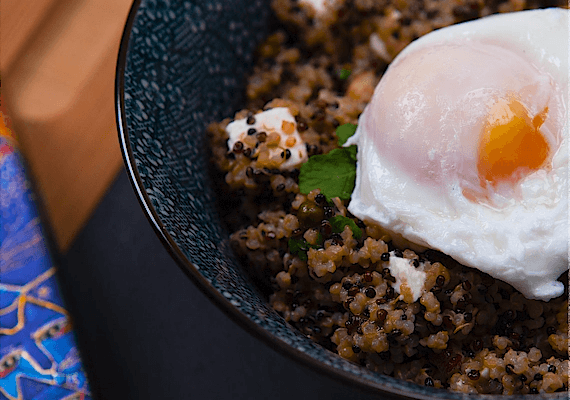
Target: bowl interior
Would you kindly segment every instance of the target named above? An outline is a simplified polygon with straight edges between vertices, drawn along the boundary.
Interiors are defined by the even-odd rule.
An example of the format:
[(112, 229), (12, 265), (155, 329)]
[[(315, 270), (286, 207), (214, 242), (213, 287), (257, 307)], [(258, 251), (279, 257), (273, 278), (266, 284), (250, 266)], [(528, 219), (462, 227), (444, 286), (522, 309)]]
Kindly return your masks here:
[(117, 117), (124, 160), (133, 186), (149, 220), (166, 247), (189, 277), (225, 312), (244, 327), (280, 351), (312, 367), (359, 386), (402, 397), (419, 398), (464, 398), (464, 395), (423, 387), (374, 373), (351, 363), (316, 344), (291, 327), (271, 308), (241, 267), (231, 251), (227, 232), (223, 229), (215, 204), (215, 195), (208, 171), (208, 155), (205, 128), (208, 123), (233, 115), (244, 98), (244, 77), (251, 67), (255, 48), (268, 31), (270, 16), (269, 2), (259, 0), (195, 1), (139, 0), (134, 3), (125, 30), (118, 61), (116, 89)]

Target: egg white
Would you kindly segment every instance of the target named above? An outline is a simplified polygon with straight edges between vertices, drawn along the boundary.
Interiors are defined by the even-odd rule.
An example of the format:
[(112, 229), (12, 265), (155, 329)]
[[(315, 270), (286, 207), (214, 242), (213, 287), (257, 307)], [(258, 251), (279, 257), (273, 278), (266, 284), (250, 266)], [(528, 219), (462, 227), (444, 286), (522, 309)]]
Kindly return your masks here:
[[(544, 300), (562, 295), (565, 286), (556, 280), (568, 267), (568, 83), (569, 79), (568, 56), (569, 9), (546, 9), (496, 15), (434, 31), (412, 43), (398, 55), (377, 87), (373, 98), (360, 118), (357, 132), (346, 144), (358, 144), (356, 184), (348, 210), (362, 220), (375, 222), (410, 241), (421, 246), (438, 249), (464, 264), (481, 270), (512, 285), (527, 297)], [(515, 82), (517, 77), (505, 76), (505, 82), (487, 87), (484, 78), (480, 96), (492, 98), (508, 95), (507, 90), (517, 85), (516, 94), (523, 97), (533, 116), (548, 103), (549, 115), (543, 130), (554, 153), (548, 167), (540, 169), (520, 181), (512, 193), (494, 193), (492, 204), (474, 202), (464, 197), (462, 190), (467, 186), (463, 171), (469, 171), (474, 160), (472, 132), (481, 131), (484, 118), (475, 106), (471, 111), (467, 100), (477, 102), (472, 90), (467, 97), (458, 97), (467, 103), (444, 107), (443, 93), (431, 100), (439, 104), (430, 105), (429, 119), (440, 128), (451, 110), (467, 109), (466, 116), (461, 115), (441, 133), (447, 140), (436, 145), (408, 136), (409, 131), (429, 129), (431, 123), (421, 111), (431, 93), (415, 86), (406, 92), (399, 91), (391, 76), (397, 76), (400, 69), (404, 70), (405, 76), (422, 74), (429, 79), (430, 72), (416, 70), (405, 63), (421, 58), (439, 45), (465, 53), (465, 46), (492, 52), (502, 48), (509, 59), (520, 57), (513, 69), (521, 68), (522, 83)], [(525, 90), (531, 69), (536, 70), (536, 79), (528, 94)], [(378, 142), (388, 137), (402, 147), (379, 147)], [(408, 168), (406, 164), (422, 158), (427, 160), (425, 166)], [(386, 98), (385, 88), (392, 84), (396, 93), (394, 98)], [(433, 182), (429, 182), (429, 162), (436, 164)], [(450, 70), (450, 74), (468, 66), (458, 61)], [(452, 158), (454, 153), (465, 154), (464, 159)], [(401, 122), (395, 127), (389, 123), (391, 119)]]

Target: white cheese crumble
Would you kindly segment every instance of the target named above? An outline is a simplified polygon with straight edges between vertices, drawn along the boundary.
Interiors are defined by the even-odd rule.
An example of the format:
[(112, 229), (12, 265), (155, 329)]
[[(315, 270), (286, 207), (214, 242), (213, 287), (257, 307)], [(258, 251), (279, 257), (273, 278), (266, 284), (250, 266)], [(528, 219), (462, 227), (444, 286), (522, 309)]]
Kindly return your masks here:
[[(294, 117), (287, 107), (278, 107), (252, 115), (254, 122), (248, 125), (248, 118), (239, 119), (234, 121), (227, 125), (226, 130), (229, 136), (227, 144), (230, 152), (237, 141), (247, 142), (248, 136), (253, 136), (264, 131), (267, 137), (266, 141), (269, 154), (268, 157), (275, 163), (279, 164), (278, 168), (281, 170), (289, 170), (298, 166), (307, 161), (308, 157), (305, 143), (297, 130), (297, 124)], [(251, 135), (247, 134), (251, 129), (255, 129), (255, 133)], [(278, 139), (273, 141), (273, 139), (277, 133)]]
[(401, 293), (400, 285), (404, 284), (411, 289), (413, 296), (413, 301), (415, 301), (421, 296), (426, 278), (427, 273), (423, 271), (423, 264), (416, 269), (413, 264), (413, 260), (396, 257), (394, 251), (390, 252), (390, 257), (388, 266), (390, 273), (396, 280), (394, 287), (395, 292)]

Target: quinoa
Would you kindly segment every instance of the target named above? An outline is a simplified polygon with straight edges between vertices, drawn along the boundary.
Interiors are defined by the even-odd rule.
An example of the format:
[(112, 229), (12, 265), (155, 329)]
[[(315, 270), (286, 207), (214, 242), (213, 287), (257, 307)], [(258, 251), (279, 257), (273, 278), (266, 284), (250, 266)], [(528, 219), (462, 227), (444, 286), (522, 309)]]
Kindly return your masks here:
[[(335, 128), (346, 123), (356, 124), (389, 62), (411, 41), (435, 29), (495, 13), (550, 6), (566, 6), (565, 2), (512, 0), (502, 1), (414, 1), (330, 0), (328, 9), (319, 13), (301, 0), (272, 0), (272, 8), (281, 25), (259, 46), (256, 65), (248, 79), (246, 107), (231, 118), (211, 124), (208, 129), (211, 141), (212, 160), (224, 177), (222, 214), (231, 233), (232, 246), (247, 270), (267, 296), (269, 303), (283, 318), (310, 338), (344, 358), (377, 372), (422, 385), (468, 393), (510, 394), (547, 393), (568, 390), (568, 273), (559, 279), (566, 285), (565, 295), (547, 302), (528, 299), (509, 285), (475, 269), (466, 267), (434, 249), (419, 253), (393, 246), (391, 234), (378, 226), (360, 221), (346, 210), (348, 201), (337, 198), (330, 205), (318, 189), (306, 194), (299, 193), (299, 168), (280, 168), (281, 163), (292, 155), (286, 151), (270, 160), (268, 149), (280, 142), (275, 132), (251, 132), (228, 151), (226, 128), (231, 121), (244, 118), (252, 126), (261, 111), (284, 106), (295, 119), (294, 127), (284, 123), (283, 130), (298, 132), (309, 156), (326, 153), (337, 147)], [(411, 288), (398, 285), (389, 267), (392, 257), (403, 259), (426, 274), (421, 296), (415, 300)], [(349, 217), (356, 225), (346, 225), (341, 232), (333, 232), (330, 220), (336, 216)], [(290, 240), (306, 245), (302, 253), (291, 252)], [(357, 236), (351, 226), (356, 226), (362, 233)]]

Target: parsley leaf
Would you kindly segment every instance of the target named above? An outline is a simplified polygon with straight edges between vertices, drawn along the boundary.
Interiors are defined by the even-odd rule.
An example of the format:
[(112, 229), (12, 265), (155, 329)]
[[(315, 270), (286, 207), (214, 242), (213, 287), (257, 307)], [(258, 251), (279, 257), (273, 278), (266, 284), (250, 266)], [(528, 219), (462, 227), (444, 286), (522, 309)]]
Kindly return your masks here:
[(307, 253), (310, 248), (317, 249), (321, 247), (323, 240), (322, 236), (319, 232), (317, 239), (317, 244), (313, 245), (309, 243), (303, 238), (289, 238), (288, 245), (290, 253), (298, 256), (301, 260), (306, 261), (309, 259)]
[(338, 197), (345, 200), (350, 199), (352, 193), (354, 189), (356, 176), (356, 146), (352, 146), (335, 149), (326, 154), (312, 156), (306, 163), (301, 166), (299, 178), (299, 188), (301, 193), (307, 194), (312, 190), (319, 188), (321, 192), (329, 202), (333, 197)]
[(342, 68), (339, 73), (339, 78), (343, 80), (349, 79), (348, 78), (351, 74), (351, 70), (349, 69)]
[(339, 146), (343, 146), (350, 137), (356, 132), (357, 126), (357, 125), (349, 123), (341, 125), (336, 128), (336, 135), (338, 138), (338, 142)]
[(352, 231), (353, 235), (356, 239), (360, 239), (362, 236), (362, 231), (356, 224), (352, 219), (339, 215), (332, 217), (329, 221), (332, 227), (332, 231), (335, 233), (341, 233), (346, 225), (348, 225)]

